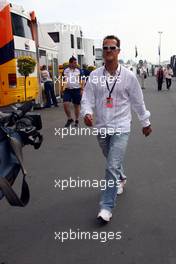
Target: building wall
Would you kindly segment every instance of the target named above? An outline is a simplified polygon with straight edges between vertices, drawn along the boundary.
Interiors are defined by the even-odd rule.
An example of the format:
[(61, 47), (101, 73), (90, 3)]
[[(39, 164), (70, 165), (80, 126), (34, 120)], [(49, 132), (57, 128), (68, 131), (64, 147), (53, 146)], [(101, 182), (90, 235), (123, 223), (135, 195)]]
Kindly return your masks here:
[(94, 40), (90, 39), (88, 39), (84, 38), (83, 41), (83, 46), (85, 54), (83, 59), (83, 63), (89, 66), (91, 65), (91, 66), (95, 65), (95, 51)]
[(95, 60), (96, 66), (97, 68), (102, 66), (103, 64), (103, 63), (102, 48), (96, 48), (95, 51)]
[[(42, 24), (42, 28), (43, 27), (47, 30), (48, 34), (50, 32), (59, 32), (59, 35), (60, 41), (56, 43), (58, 48), (58, 56), (59, 64), (62, 64), (68, 61), (71, 56), (75, 56), (78, 59), (82, 58), (81, 59), (81, 63), (83, 63), (84, 50), (83, 49), (83, 44), (82, 42), (82, 46), (79, 50), (77, 44), (77, 38), (81, 38), (82, 40), (82, 31), (80, 26), (74, 25), (70, 25), (59, 23), (50, 23), (48, 24)], [(74, 48), (71, 47), (71, 33), (74, 37)]]
[[(94, 40), (85, 38), (83, 38), (82, 30), (80, 26), (76, 25), (71, 25), (60, 23), (51, 23), (47, 24), (42, 24), (42, 26), (48, 33), (53, 32), (59, 32), (59, 42), (54, 43), (57, 45), (58, 52), (58, 56), (59, 64), (64, 64), (62, 63), (68, 62), (69, 58), (73, 56), (77, 58), (78, 59), (78, 63), (82, 65), (82, 64), (93, 65), (95, 64), (95, 54), (93, 54)], [(71, 47), (71, 33), (74, 37), (74, 48)], [(78, 47), (77, 38), (80, 38), (81, 43), (81, 47), (80, 48)]]

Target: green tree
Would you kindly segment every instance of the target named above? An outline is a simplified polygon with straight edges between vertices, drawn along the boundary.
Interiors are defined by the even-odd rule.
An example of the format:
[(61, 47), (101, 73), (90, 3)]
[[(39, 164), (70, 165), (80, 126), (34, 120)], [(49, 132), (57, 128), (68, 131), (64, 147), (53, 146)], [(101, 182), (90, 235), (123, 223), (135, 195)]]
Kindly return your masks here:
[(36, 60), (30, 56), (19, 56), (17, 60), (17, 64), (18, 70), (21, 75), (25, 77), (24, 87), (25, 97), (25, 102), (26, 100), (26, 80), (28, 76), (34, 72), (36, 64)]

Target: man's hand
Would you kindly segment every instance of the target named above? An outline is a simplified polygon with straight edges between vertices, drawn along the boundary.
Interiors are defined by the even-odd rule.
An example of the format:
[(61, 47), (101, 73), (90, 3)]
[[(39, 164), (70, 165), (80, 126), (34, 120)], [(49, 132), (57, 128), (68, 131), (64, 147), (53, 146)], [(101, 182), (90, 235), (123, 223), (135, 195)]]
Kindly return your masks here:
[(93, 119), (92, 115), (88, 114), (86, 114), (84, 118), (84, 122), (86, 126), (92, 127), (93, 125)]
[(150, 135), (152, 131), (151, 125), (150, 125), (146, 127), (143, 127), (142, 131), (143, 133), (146, 137)]

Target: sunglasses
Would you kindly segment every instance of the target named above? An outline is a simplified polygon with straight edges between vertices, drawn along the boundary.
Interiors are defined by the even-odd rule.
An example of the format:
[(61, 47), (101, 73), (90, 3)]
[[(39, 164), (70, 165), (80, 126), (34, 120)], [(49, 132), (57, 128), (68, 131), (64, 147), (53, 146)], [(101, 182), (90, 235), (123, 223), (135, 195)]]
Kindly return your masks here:
[(111, 51), (119, 50), (120, 48), (116, 46), (103, 46), (103, 50), (106, 51), (110, 50)]

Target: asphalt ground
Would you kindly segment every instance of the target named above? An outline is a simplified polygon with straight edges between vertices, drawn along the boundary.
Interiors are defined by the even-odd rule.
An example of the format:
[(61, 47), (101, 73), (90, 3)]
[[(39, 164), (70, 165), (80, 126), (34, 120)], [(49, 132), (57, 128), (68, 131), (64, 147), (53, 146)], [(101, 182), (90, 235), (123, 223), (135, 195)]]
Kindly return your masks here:
[[(42, 146), (38, 151), (34, 150), (29, 146), (24, 148), (24, 159), (28, 174), (28, 181), (31, 192), (31, 199), (29, 205), (25, 208), (11, 208), (4, 198), (0, 203), (0, 264), (60, 264), (101, 264), (109, 263), (130, 264), (176, 264), (176, 209), (176, 175), (175, 171), (176, 157), (176, 84), (174, 80), (170, 91), (166, 91), (164, 83), (162, 92), (158, 92), (154, 77), (149, 77), (145, 84), (144, 96), (147, 108), (151, 111), (151, 119), (153, 130), (152, 136), (146, 138), (142, 135), (140, 123), (134, 115), (130, 137), (124, 165), (126, 174), (128, 178), (125, 192), (118, 198), (117, 205), (113, 212), (113, 218), (110, 224), (103, 226), (99, 226), (96, 221), (96, 216), (99, 208), (100, 188), (68, 188), (62, 191), (57, 185), (55, 189), (55, 180), (76, 179), (99, 180), (104, 179), (105, 160), (97, 143), (95, 136), (66, 136), (62, 139), (59, 135), (55, 135), (55, 128), (62, 128), (66, 122), (62, 104), (57, 108), (46, 109), (40, 111), (42, 116), (44, 141)], [(86, 238), (77, 239), (81, 232), (88, 232)], [(71, 240), (67, 239), (71, 229), (74, 233)], [(15, 184), (15, 188), (19, 189), (20, 177)], [(61, 242), (62, 235), (65, 241)], [(60, 240), (58, 237), (60, 231)]]

